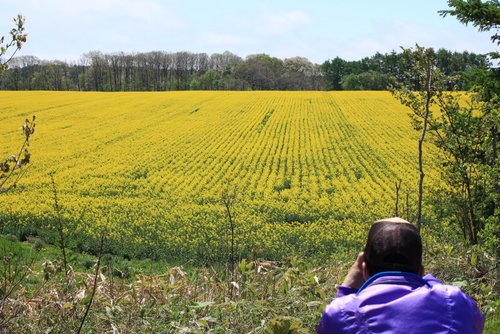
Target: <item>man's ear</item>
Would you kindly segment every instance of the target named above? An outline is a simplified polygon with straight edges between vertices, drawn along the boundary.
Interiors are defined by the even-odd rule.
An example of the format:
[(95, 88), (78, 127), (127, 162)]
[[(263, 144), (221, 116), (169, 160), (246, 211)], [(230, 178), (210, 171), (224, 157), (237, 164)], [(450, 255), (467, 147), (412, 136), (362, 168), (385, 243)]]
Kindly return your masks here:
[(422, 265), (420, 265), (418, 272), (419, 276), (424, 276), (425, 271), (424, 270), (424, 266)]
[(369, 273), (368, 272), (367, 266), (365, 261), (363, 261), (362, 264), (362, 274), (365, 281), (370, 277)]

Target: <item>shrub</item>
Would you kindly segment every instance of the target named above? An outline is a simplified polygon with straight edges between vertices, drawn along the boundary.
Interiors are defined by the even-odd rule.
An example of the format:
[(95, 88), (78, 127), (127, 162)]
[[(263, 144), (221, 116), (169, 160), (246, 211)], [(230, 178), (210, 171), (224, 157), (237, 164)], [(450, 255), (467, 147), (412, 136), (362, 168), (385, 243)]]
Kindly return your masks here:
[(35, 252), (39, 253), (45, 246), (46, 245), (44, 241), (43, 240), (38, 238), (34, 243), (32, 247)]

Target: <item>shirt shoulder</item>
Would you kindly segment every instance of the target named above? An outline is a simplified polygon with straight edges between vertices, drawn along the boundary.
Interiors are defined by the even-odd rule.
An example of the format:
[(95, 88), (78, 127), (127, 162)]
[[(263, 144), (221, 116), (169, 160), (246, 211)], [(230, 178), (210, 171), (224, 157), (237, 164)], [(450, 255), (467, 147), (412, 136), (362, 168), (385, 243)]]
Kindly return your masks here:
[[(431, 288), (429, 293), (435, 296), (446, 306), (451, 324), (450, 327), (457, 330), (457, 334), (461, 327), (463, 330), (468, 329), (467, 333), (482, 333), (484, 325), (484, 318), (475, 300), (456, 286), (445, 284), (435, 278), (431, 275), (427, 275), (423, 277), (429, 284)], [(452, 329), (449, 333), (455, 333)]]

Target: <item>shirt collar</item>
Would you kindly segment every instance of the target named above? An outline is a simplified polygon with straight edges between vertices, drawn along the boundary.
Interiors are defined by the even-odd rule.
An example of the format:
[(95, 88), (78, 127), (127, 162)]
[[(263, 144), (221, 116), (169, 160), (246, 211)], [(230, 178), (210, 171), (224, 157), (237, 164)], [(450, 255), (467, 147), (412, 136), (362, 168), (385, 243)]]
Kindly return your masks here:
[(421, 286), (425, 285), (430, 286), (430, 284), (420, 276), (409, 272), (395, 271), (384, 271), (376, 274), (368, 278), (365, 282), (358, 290), (356, 293), (357, 295), (366, 288), (371, 285), (378, 284), (386, 284), (395, 283), (412, 285)]

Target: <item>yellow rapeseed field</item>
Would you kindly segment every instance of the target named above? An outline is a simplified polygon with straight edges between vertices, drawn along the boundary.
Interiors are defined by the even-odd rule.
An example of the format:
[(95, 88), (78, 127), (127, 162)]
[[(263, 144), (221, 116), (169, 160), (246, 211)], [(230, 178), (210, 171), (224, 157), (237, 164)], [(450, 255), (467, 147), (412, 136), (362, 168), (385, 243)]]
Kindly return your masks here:
[(21, 229), (34, 228), (50, 235), (57, 215), (53, 210), (54, 198), (50, 174), (54, 175), (63, 221), (68, 233), (90, 241), (105, 230), (114, 247), (127, 254), (213, 259), (225, 256), (227, 248), (228, 225), (220, 198), (223, 189), (236, 189), (237, 199), (233, 207), (236, 225), (237, 249), (241, 256), (263, 256), (280, 258), (294, 253), (320, 256), (361, 243), (371, 219), (392, 215), (394, 209), (395, 181), (402, 179), (400, 216), (405, 212), (405, 196), (408, 191), (412, 215), (416, 198), (416, 186), (418, 178), (416, 132), (412, 129), (406, 110), (387, 92), (194, 92), (128, 93), (53, 92), (0, 92), (0, 124), (1, 152), (5, 157), (17, 150), (23, 136), (19, 128), (26, 117), (37, 116), (37, 130), (31, 142), (32, 164), (15, 190), (0, 197), (3, 226), (17, 226)]

